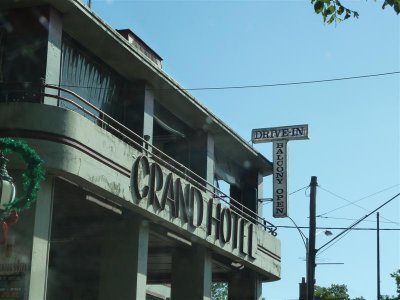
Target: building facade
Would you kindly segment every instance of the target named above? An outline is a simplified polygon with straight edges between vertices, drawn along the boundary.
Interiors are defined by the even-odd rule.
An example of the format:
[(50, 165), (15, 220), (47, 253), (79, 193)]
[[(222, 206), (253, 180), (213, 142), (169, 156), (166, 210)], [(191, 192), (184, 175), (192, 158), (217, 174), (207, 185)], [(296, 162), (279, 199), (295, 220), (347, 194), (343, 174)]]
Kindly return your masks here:
[[(263, 193), (262, 178), (272, 173), (272, 164), (202, 105), (162, 70), (161, 57), (130, 30), (113, 30), (81, 2), (73, 0), (1, 0), (0, 6), (0, 137), (23, 139), (41, 155), (47, 174), (35, 206), (23, 212), (19, 222), (11, 227), (8, 242), (0, 247), (0, 299), (55, 299), (59, 300), (122, 299), (211, 299), (212, 282), (227, 282), (229, 299), (261, 299), (261, 283), (280, 279), (280, 243), (273, 225), (262, 218), (261, 198)], [(17, 185), (17, 190), (21, 190), (20, 176), (24, 166), (17, 157), (10, 157), (9, 169)]]

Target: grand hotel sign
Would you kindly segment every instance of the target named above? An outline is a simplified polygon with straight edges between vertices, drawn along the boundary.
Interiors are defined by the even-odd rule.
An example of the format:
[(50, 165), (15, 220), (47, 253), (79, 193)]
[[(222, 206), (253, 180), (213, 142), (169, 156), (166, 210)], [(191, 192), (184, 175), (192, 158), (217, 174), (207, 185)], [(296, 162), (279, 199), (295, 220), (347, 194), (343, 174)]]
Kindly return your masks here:
[(203, 232), (206, 239), (218, 244), (223, 248), (228, 248), (229, 252), (234, 252), (251, 260), (255, 260), (255, 252), (257, 247), (256, 232), (256, 226), (241, 215), (239, 211), (227, 206), (221, 205), (220, 200), (201, 186), (197, 187), (185, 180), (170, 172), (155, 161), (151, 162), (147, 156), (139, 156), (135, 161), (132, 168), (131, 179), (131, 187), (132, 197), (136, 204), (147, 210), (160, 216), (190, 231), (198, 230)]

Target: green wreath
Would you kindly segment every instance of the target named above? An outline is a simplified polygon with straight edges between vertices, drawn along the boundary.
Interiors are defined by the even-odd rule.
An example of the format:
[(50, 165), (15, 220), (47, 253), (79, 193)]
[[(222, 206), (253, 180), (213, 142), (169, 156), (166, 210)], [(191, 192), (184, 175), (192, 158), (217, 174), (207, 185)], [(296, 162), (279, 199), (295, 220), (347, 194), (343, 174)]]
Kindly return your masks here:
[(10, 138), (0, 138), (0, 151), (5, 155), (13, 153), (16, 153), (20, 155), (27, 167), (22, 175), (23, 189), (23, 195), (15, 198), (12, 202), (6, 205), (6, 209), (3, 213), (3, 217), (6, 217), (11, 211), (20, 212), (31, 207), (36, 200), (40, 187), (41, 182), (45, 179), (45, 172), (43, 166), (42, 167), (43, 162), (35, 150), (29, 147), (28, 144), (23, 141)]

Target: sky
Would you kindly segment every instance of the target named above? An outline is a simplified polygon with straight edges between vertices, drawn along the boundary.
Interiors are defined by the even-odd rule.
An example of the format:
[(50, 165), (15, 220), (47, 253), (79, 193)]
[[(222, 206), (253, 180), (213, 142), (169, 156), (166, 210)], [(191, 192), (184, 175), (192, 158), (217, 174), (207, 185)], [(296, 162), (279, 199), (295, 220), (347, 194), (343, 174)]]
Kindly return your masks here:
[[(324, 25), (320, 16), (315, 14), (309, 1), (170, 1), (92, 0), (92, 10), (115, 29), (130, 28), (163, 58), (163, 69), (185, 88), (218, 87), (283, 83), (327, 79), (400, 71), (400, 19), (391, 8), (381, 9), (382, 1), (342, 1), (346, 6), (359, 12), (359, 19), (351, 19), (339, 24)], [(247, 141), (251, 140), (251, 129), (257, 128), (303, 124), (309, 124), (310, 140), (289, 142), (288, 165), (289, 193), (309, 185), (311, 176), (318, 176), (317, 211), (317, 227), (347, 227), (400, 192), (400, 144), (400, 74), (386, 76), (322, 83), (259, 88), (191, 91), (194, 96)], [(351, 297), (362, 296), (367, 299), (376, 299), (376, 230), (350, 231), (343, 239), (318, 254), (317, 263), (342, 263), (333, 265), (316, 265), (316, 285), (346, 284)], [(282, 277), (280, 281), (263, 284), (263, 296), (267, 300), (298, 299), (298, 284), (305, 275), (305, 249), (298, 231), (292, 228), (278, 228), (278, 237), (282, 243)], [(396, 293), (394, 280), (388, 275), (400, 267), (400, 231), (381, 231), (380, 238), (381, 260), (381, 293), (392, 295)], [(289, 196), (289, 216), (300, 226), (308, 226), (309, 190), (302, 190)], [(381, 228), (400, 229), (400, 197), (380, 209)], [(292, 226), (290, 219), (273, 219), (271, 204), (264, 203), (264, 217), (278, 226)], [(271, 160), (272, 144), (256, 144), (255, 148)], [(331, 230), (334, 236), (328, 237), (318, 230), (317, 249), (341, 231)], [(358, 228), (376, 228), (376, 215), (372, 214)], [(272, 186), (271, 177), (264, 179), (264, 197), (271, 197)]]

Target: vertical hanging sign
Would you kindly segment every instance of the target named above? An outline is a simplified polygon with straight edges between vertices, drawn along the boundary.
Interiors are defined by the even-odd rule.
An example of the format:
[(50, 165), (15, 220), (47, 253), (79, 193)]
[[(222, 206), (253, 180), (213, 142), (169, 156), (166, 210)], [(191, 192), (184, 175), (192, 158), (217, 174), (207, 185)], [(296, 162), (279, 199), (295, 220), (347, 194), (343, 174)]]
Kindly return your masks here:
[(299, 125), (279, 127), (254, 129), (252, 131), (252, 143), (260, 143), (273, 142), (273, 217), (278, 218), (288, 217), (287, 180), (287, 142), (291, 140), (301, 140), (308, 139), (308, 125)]
[(273, 142), (273, 200), (273, 217), (277, 218), (282, 217), (288, 217), (287, 184), (287, 140), (280, 140)]

